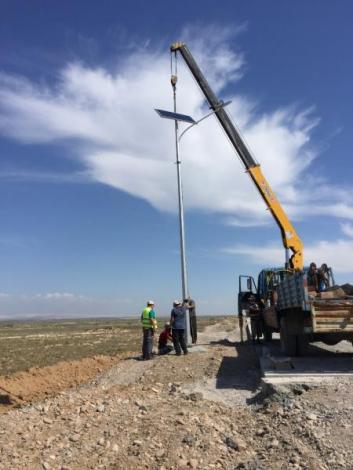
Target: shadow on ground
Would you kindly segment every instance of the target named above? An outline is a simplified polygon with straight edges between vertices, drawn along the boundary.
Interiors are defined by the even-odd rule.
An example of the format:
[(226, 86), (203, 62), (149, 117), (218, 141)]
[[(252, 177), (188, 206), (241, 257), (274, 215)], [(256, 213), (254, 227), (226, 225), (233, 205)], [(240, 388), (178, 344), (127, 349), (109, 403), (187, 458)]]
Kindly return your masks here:
[(216, 378), (216, 389), (224, 389), (247, 390), (254, 393), (259, 387), (261, 377), (259, 363), (257, 355), (253, 345), (249, 343), (231, 342), (227, 340), (222, 340), (216, 343), (224, 346), (228, 346), (235, 349), (235, 355), (228, 356), (224, 356), (220, 365)]

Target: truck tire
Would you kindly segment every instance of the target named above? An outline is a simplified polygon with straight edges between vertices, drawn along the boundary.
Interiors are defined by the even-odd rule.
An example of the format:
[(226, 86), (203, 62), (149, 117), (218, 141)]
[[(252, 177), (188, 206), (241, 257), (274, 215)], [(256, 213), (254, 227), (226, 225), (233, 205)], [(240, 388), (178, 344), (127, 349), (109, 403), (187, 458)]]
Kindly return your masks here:
[(300, 356), (304, 356), (308, 353), (309, 343), (309, 339), (307, 335), (303, 334), (299, 334), (298, 336), (297, 334), (297, 355)]
[(269, 328), (268, 329), (265, 325), (263, 333), (264, 337), (264, 339), (267, 343), (268, 342), (272, 341), (272, 332)]
[(297, 353), (297, 335), (293, 334), (289, 334), (288, 331), (287, 322), (285, 317), (281, 317), (280, 322), (280, 334), (281, 348), (284, 353), (289, 356), (295, 356)]

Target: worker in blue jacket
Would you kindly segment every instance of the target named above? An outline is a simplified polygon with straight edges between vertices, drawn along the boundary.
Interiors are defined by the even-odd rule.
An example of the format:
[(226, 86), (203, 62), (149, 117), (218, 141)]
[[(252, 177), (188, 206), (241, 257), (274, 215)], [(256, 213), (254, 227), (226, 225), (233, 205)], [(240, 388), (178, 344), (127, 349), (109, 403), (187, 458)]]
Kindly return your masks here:
[(174, 301), (173, 306), (171, 313), (171, 317), (170, 322), (172, 329), (172, 335), (174, 348), (177, 356), (180, 356), (183, 350), (184, 355), (188, 354), (188, 352), (185, 338), (186, 320), (186, 307), (182, 305), (181, 301)]

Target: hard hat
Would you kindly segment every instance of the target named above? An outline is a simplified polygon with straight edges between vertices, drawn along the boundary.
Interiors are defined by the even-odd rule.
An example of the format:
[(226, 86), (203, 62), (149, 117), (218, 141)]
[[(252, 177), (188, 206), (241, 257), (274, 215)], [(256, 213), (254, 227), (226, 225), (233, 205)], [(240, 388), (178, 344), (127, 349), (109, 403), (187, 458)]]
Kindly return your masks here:
[(174, 300), (173, 304), (176, 306), (176, 305), (180, 305), (182, 303), (178, 300)]
[(147, 303), (147, 305), (155, 305), (154, 301), (153, 300), (149, 300)]
[(166, 322), (164, 326), (166, 327), (170, 327), (170, 322)]

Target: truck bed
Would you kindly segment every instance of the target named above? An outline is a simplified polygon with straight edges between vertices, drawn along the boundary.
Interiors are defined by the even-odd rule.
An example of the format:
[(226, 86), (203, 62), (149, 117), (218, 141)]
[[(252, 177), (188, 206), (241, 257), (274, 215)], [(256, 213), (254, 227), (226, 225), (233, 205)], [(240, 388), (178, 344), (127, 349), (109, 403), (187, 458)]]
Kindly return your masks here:
[(306, 312), (311, 315), (312, 333), (353, 333), (353, 295), (348, 295), (340, 288), (329, 290), (319, 295), (314, 291), (308, 291), (306, 273), (296, 273), (286, 277), (279, 285), (277, 290), (278, 296), (278, 306), (279, 311), (298, 310)]
[(344, 299), (315, 299), (312, 303), (312, 318), (313, 332), (318, 333), (332, 333), (353, 332), (353, 297), (347, 297)]

